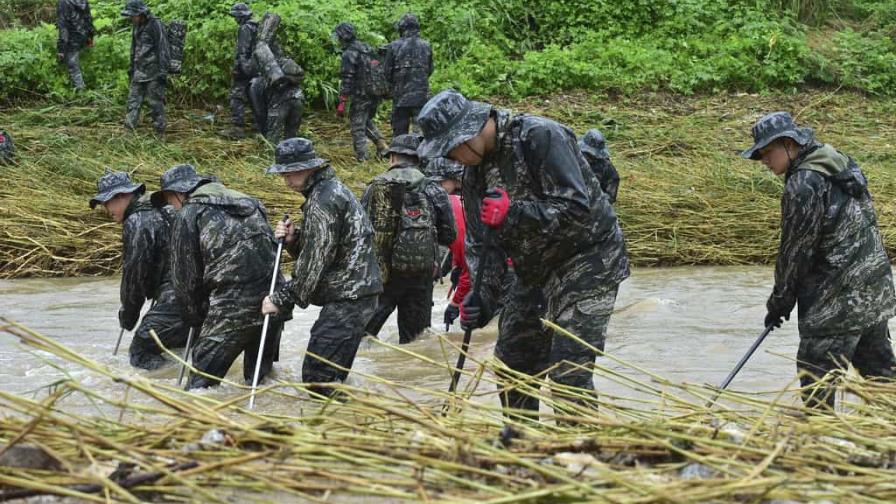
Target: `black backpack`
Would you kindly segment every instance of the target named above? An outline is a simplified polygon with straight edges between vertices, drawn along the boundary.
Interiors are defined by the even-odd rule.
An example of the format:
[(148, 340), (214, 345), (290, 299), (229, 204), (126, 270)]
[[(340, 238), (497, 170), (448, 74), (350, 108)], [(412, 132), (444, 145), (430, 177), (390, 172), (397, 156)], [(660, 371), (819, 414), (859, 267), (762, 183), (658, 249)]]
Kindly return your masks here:
[(185, 22), (177, 20), (173, 20), (165, 25), (166, 33), (168, 41), (170, 54), (168, 74), (179, 74), (182, 70), (184, 50), (187, 31), (187, 26)]
[(425, 193), (421, 190), (404, 191), (403, 203), (396, 222), (395, 237), (392, 248), (391, 267), (393, 273), (409, 276), (416, 275), (432, 275), (435, 267), (435, 260), (437, 243), (433, 212)]
[(386, 77), (385, 66), (385, 59), (388, 46), (381, 46), (374, 57), (369, 58), (368, 63), (371, 94), (376, 97), (383, 99), (387, 99), (391, 97), (391, 87)]

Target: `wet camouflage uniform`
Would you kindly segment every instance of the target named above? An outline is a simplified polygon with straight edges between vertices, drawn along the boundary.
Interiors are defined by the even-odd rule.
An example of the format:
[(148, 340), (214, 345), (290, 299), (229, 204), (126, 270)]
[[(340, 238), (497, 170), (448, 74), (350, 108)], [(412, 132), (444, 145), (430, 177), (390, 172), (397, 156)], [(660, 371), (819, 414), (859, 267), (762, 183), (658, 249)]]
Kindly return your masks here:
[(280, 63), (285, 76), (267, 89), (267, 105), (266, 126), (264, 130), (265, 136), (269, 142), (276, 144), (285, 139), (296, 137), (301, 123), (304, 104), (304, 97), (300, 86), (304, 77), (304, 71), (292, 59), (284, 58)]
[(781, 241), (775, 271), (775, 286), (767, 304), (768, 314), (788, 317), (794, 305), (798, 304), (800, 343), (797, 357), (801, 383), (805, 387), (803, 399), (808, 407), (834, 406), (834, 387), (811, 386), (828, 372), (851, 363), (865, 377), (893, 377), (895, 361), (886, 322), (896, 314), (896, 305), (891, 268), (882, 240), (866, 179), (855, 161), (826, 144), (815, 142), (811, 129), (795, 127), (788, 113), (775, 113), (765, 117), (753, 128), (758, 145), (743, 154), (748, 158), (757, 159), (759, 150), (781, 136), (788, 136), (802, 146), (787, 171), (781, 206)]
[[(593, 365), (597, 353), (568, 338), (537, 330), (522, 318), (541, 313), (599, 350), (603, 350), (607, 325), (614, 305), (619, 283), (629, 276), (629, 264), (624, 241), (616, 215), (577, 146), (575, 135), (565, 126), (543, 117), (511, 114), (483, 103), (471, 102), (455, 91), (444, 91), (428, 102), (417, 117), (426, 138), (420, 149), (421, 156), (432, 157), (446, 154), (465, 140), (477, 135), (489, 117), (497, 122), (496, 150), (486, 155), (479, 167), (468, 167), (463, 186), (467, 231), (467, 261), (474, 279), (484, 260), (489, 270), (483, 278), (480, 325), (485, 323), (496, 308), (502, 290), (505, 294), (502, 327), (494, 354), (513, 370), (535, 375), (558, 363), (548, 374), (554, 383), (593, 391), (592, 373), (587, 368)], [(486, 232), (480, 218), (481, 201), (489, 187), (505, 187), (511, 202), (507, 216), (499, 230), (490, 231), (492, 256), (482, 259)], [(511, 393), (504, 396), (504, 403), (537, 411), (537, 400)], [(512, 260), (514, 278), (509, 282), (504, 271), (505, 255)], [(559, 399), (581, 402), (555, 388), (553, 394)], [(510, 326), (527, 326), (512, 332)], [(584, 366), (581, 370), (566, 363)]]
[[(308, 178), (302, 191), (305, 198), (302, 208), (303, 219), (295, 241), (287, 250), (296, 261), (292, 279), (274, 293), (270, 300), (279, 307), (294, 303), (303, 309), (312, 304), (322, 307), (319, 317), (311, 329), (306, 358), (303, 363), (302, 378), (305, 383), (328, 383), (346, 380), (348, 372), (330, 365), (317, 357), (347, 369), (351, 368), (367, 322), (375, 309), (377, 295), (382, 292), (381, 276), (373, 249), (373, 230), (357, 198), (336, 176), (329, 164), (315, 154), (311, 142), (301, 137), (282, 141), (275, 151), (276, 164), (268, 170), (269, 175), (306, 170), (318, 170)], [(323, 395), (328, 395), (333, 391), (324, 385), (311, 389)]]
[(127, 114), (125, 120), (126, 129), (135, 129), (139, 122), (140, 108), (144, 100), (148, 101), (151, 115), (156, 133), (162, 135), (165, 131), (166, 124), (164, 107), (166, 82), (170, 56), (166, 30), (162, 22), (151, 14), (149, 10), (141, 0), (129, 0), (121, 15), (128, 17), (140, 15), (146, 16), (142, 24), (133, 25), (129, 75), (130, 81), (129, 93), (127, 99)]
[[(252, 380), (261, 334), (263, 319), (260, 310), (263, 298), (268, 294), (275, 261), (276, 246), (264, 206), (259, 201), (216, 182), (199, 183), (206, 180), (195, 175), (195, 171), (190, 165), (180, 165), (163, 174), (162, 190), (189, 193), (181, 211), (177, 213), (172, 230), (172, 268), (175, 297), (184, 318), (191, 326), (202, 327), (192, 353), (194, 367), (213, 376), (223, 378), (238, 355), (244, 352), (243, 375), (247, 383)], [(283, 321), (292, 314), (290, 305), (270, 325), (259, 379), (268, 373), (278, 356), (279, 336)], [(219, 381), (191, 373), (187, 388), (197, 388), (216, 385)], [(177, 179), (188, 181), (179, 186)]]
[[(433, 273), (438, 268), (437, 245), (447, 246), (453, 242), (456, 235), (453, 213), (448, 195), (437, 182), (425, 180), (415, 153), (420, 138), (413, 135), (398, 135), (387, 152), (411, 157), (391, 167), (387, 172), (377, 176), (365, 192), (361, 202), (375, 230), (389, 230), (383, 233), (376, 233), (375, 238), (378, 259), (385, 280), (383, 293), (379, 298), (376, 311), (366, 328), (367, 333), (376, 336), (393, 311), (398, 310), (399, 344), (412, 342), (427, 328), (431, 326), (432, 311)], [(384, 207), (392, 208), (400, 204), (390, 193), (398, 187), (402, 187), (401, 194), (410, 191), (421, 193), (425, 196), (433, 219), (431, 264), (433, 271), (415, 275), (406, 275), (392, 270), (390, 253), (396, 236), (395, 231), (396, 224)], [(392, 222), (380, 222), (385, 219)]]
[(349, 119), (354, 151), (358, 160), (367, 160), (367, 142), (368, 138), (380, 147), (385, 141), (374, 121), (380, 99), (373, 94), (369, 62), (373, 57), (373, 51), (369, 46), (356, 38), (353, 26), (348, 23), (342, 23), (336, 27), (335, 33), (343, 47), (340, 71), (341, 84), (340, 89), (340, 96), (350, 100)]
[(255, 21), (251, 20), (252, 12), (244, 2), (234, 4), (230, 11), (230, 15), (234, 17), (238, 25), (237, 41), (235, 51), (232, 73), (233, 79), (230, 94), (230, 101), (233, 123), (236, 128), (243, 128), (245, 120), (245, 108), (249, 100), (249, 88), (251, 80), (258, 75), (252, 53), (255, 45), (255, 39), (259, 24)]
[(57, 26), (58, 30), (57, 53), (61, 55), (68, 69), (73, 86), (78, 90), (83, 90), (85, 86), (79, 63), (79, 52), (93, 39), (95, 32), (90, 7), (87, 0), (59, 0), (57, 7)]
[(0, 129), (0, 164), (6, 164), (12, 162), (15, 151), (12, 139), (6, 131)]
[(600, 184), (602, 191), (606, 193), (611, 203), (615, 203), (617, 196), (620, 180), (618, 173), (611, 160), (604, 136), (598, 129), (591, 129), (586, 132), (579, 142), (580, 149), (594, 174), (597, 178)]
[(429, 85), (428, 80), (433, 71), (432, 50), (428, 42), (419, 36), (419, 22), (414, 14), (404, 14), (398, 23), (398, 30), (402, 37), (389, 45), (384, 64), (385, 75), (391, 86), (393, 102), (392, 117), (392, 125), (393, 137), (408, 133), (411, 121), (418, 113), (429, 97)]

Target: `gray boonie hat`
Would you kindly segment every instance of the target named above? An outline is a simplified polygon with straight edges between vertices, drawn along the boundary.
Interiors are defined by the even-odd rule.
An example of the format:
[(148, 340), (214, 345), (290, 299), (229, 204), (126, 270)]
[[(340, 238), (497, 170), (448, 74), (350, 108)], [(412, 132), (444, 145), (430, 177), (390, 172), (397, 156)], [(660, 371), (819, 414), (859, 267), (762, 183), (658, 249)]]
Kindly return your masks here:
[(138, 192), (142, 194), (145, 190), (145, 185), (141, 183), (133, 183), (126, 172), (113, 172), (107, 169), (103, 176), (97, 181), (97, 193), (89, 202), (91, 210), (95, 208), (97, 204), (105, 203), (117, 195), (122, 194), (128, 194)]
[(790, 138), (802, 147), (811, 142), (814, 136), (814, 131), (810, 128), (798, 127), (788, 112), (773, 112), (762, 117), (752, 126), (752, 134), (755, 144), (742, 152), (741, 155), (744, 159), (759, 160), (759, 151), (778, 139), (785, 137)]
[(425, 175), (433, 179), (442, 180), (451, 180), (462, 181), (465, 168), (463, 164), (446, 157), (441, 157), (430, 160), (425, 169)]
[(121, 12), (121, 16), (126, 17), (132, 17), (148, 13), (149, 9), (143, 0), (128, 0), (125, 5)]
[(579, 147), (582, 152), (595, 158), (609, 158), (609, 152), (606, 146), (606, 141), (604, 136), (600, 130), (596, 129), (589, 129), (582, 137), (579, 141)]
[(268, 174), (278, 174), (308, 170), (314, 169), (328, 164), (328, 161), (318, 156), (314, 150), (313, 144), (310, 140), (303, 138), (292, 138), (281, 141), (275, 148), (275, 164), (269, 167), (266, 172)]
[(163, 192), (189, 193), (195, 189), (201, 182), (212, 182), (216, 178), (205, 175), (201, 175), (197, 173), (195, 167), (189, 164), (183, 164), (172, 167), (160, 176), (160, 189), (151, 195), (151, 203), (156, 207), (164, 206), (166, 201)]
[(394, 138), (385, 154), (387, 155), (392, 153), (410, 156), (417, 157), (417, 151), (422, 139), (420, 135), (416, 134), (402, 134), (404, 135), (399, 135)]
[(424, 139), (418, 149), (418, 155), (422, 158), (434, 158), (447, 156), (450, 151), (462, 143), (479, 134), (489, 116), (492, 109), (491, 105), (466, 99), (462, 94), (453, 90), (447, 90), (439, 93), (428, 101), (422, 108), (417, 118), (417, 122), (423, 133)]
[(246, 3), (240, 2), (236, 2), (231, 8), (229, 12), (230, 16), (235, 17), (248, 17), (252, 15), (252, 11)]

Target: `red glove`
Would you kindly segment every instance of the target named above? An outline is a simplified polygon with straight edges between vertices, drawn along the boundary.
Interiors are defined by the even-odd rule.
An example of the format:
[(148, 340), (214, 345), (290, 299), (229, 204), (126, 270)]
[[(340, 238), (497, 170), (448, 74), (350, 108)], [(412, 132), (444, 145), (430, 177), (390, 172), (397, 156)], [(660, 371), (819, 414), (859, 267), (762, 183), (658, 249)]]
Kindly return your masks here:
[(346, 104), (348, 97), (342, 94), (339, 98), (339, 102), (336, 108), (336, 113), (337, 117), (344, 117)]
[(484, 224), (492, 228), (499, 228), (502, 224), (508, 213), (510, 204), (510, 200), (508, 195), (504, 188), (493, 188), (487, 191), (482, 203), (480, 214), (481, 219)]
[(90, 48), (94, 47), (94, 42), (93, 38), (87, 39), (86, 46)]

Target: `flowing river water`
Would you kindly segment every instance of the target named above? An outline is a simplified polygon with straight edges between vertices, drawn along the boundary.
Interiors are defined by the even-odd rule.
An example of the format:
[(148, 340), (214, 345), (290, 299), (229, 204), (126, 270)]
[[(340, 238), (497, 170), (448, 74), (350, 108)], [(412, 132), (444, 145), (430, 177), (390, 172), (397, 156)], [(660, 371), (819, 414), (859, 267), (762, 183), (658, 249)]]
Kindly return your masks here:
[[(614, 357), (676, 382), (720, 384), (761, 331), (765, 300), (772, 285), (772, 269), (765, 267), (691, 267), (637, 269), (621, 288), (608, 333), (606, 349)], [(132, 370), (126, 354), (131, 335), (126, 333), (118, 356), (111, 355), (117, 336), (118, 278), (68, 278), (0, 281), (0, 314), (57, 340), (89, 358), (125, 374), (141, 373), (156, 381), (174, 384), (178, 372), (175, 366), (149, 372)], [(28, 395), (68, 375), (104, 394), (119, 394), (122, 386), (54, 356), (27, 349), (9, 334), (0, 334), (0, 390)], [(733, 389), (777, 396), (784, 389), (793, 389), (797, 343), (796, 322), (791, 322), (772, 333), (731, 385)], [(361, 344), (350, 383), (365, 386), (361, 373), (378, 376), (404, 384), (435, 390), (447, 388), (448, 372), (391, 348), (367, 341)], [(319, 313), (317, 307), (295, 311), (283, 334), (279, 363), (275, 364), (274, 378), (301, 382), (301, 366), (310, 328)], [(444, 362), (456, 358), (452, 350), (446, 356), (437, 333), (445, 329), (441, 322), (447, 285), (436, 285), (432, 315), (433, 332), (402, 348)], [(475, 360), (486, 359), (492, 355), (496, 336), (494, 325), (474, 334), (471, 357)], [(597, 389), (611, 396), (630, 397), (633, 391), (600, 375), (596, 380)], [(647, 378), (642, 372), (605, 357), (597, 361), (611, 370), (640, 379)], [(268, 411), (293, 412), (296, 405), (261, 396), (258, 407)], [(379, 336), (387, 342), (398, 343), (394, 313)], [(226, 386), (206, 392), (222, 399), (238, 394), (234, 387)], [(239, 358), (227, 377), (235, 381), (241, 380), (242, 364)], [(94, 407), (84, 400), (65, 405), (78, 410)], [(462, 337), (456, 325), (448, 339), (458, 343)], [(792, 391), (784, 393), (785, 400), (797, 401)], [(498, 401), (495, 395), (486, 395), (484, 400)], [(483, 382), (480, 387), (491, 390), (493, 386)]]

